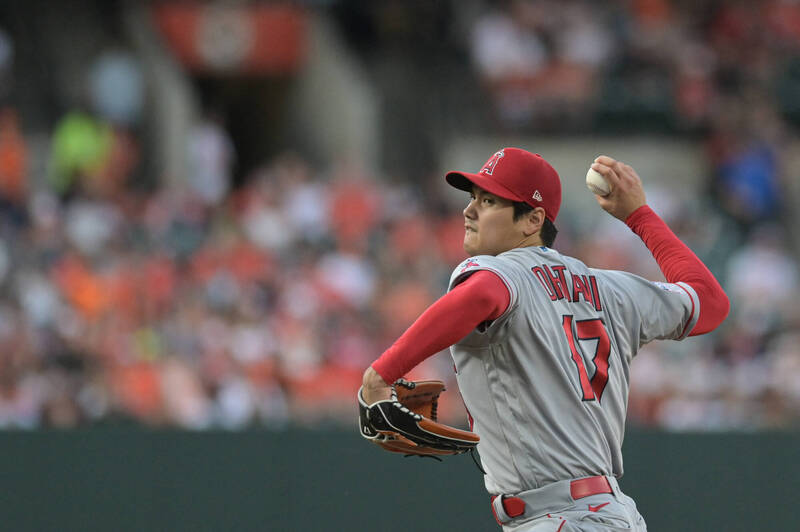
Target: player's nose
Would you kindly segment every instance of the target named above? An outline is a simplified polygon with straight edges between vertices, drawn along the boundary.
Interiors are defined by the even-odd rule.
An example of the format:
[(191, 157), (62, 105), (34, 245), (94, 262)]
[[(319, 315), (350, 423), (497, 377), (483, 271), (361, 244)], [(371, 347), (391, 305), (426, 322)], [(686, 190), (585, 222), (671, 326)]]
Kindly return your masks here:
[(475, 201), (471, 200), (462, 212), (465, 218), (472, 220), (476, 219)]

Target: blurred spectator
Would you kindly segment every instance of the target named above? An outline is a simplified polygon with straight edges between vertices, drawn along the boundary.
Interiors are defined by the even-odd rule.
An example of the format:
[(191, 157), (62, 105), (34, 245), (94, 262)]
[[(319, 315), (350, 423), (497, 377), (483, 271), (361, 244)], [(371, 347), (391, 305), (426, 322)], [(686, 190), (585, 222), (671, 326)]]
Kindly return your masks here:
[(232, 169), (235, 157), (234, 146), (228, 134), (224, 129), (221, 118), (213, 113), (209, 114), (194, 125), (188, 139), (189, 175), (189, 187), (203, 203), (209, 206), (219, 205), (229, 191), (232, 184)]
[(349, 162), (340, 162), (335, 169), (332, 178), (333, 185), (329, 190), (329, 212), (332, 233), (342, 251), (359, 252), (365, 248), (368, 233), (378, 221), (381, 205), (379, 192), (375, 190), (371, 177), (365, 173), (363, 169), (357, 165)]
[(89, 88), (93, 110), (100, 116), (114, 124), (130, 128), (139, 123), (144, 103), (144, 83), (142, 73), (136, 60), (129, 51), (119, 48), (109, 48), (100, 54), (91, 66), (88, 79)]
[(726, 278), (737, 328), (752, 334), (763, 336), (784, 327), (786, 317), (791, 315), (792, 307), (796, 305), (795, 296), (800, 288), (800, 278), (796, 262), (787, 253), (782, 230), (778, 225), (762, 225), (753, 231), (746, 245), (732, 255), (728, 264), (728, 270)]
[(56, 125), (53, 133), (51, 159), (50, 182), (56, 192), (63, 195), (75, 191), (75, 187), (85, 185), (90, 181), (100, 179), (104, 167), (108, 161), (113, 142), (113, 131), (109, 124), (83, 111), (74, 110), (67, 113)]
[(783, 141), (783, 125), (772, 104), (762, 99), (751, 101), (744, 99), (734, 99), (729, 102), (718, 122), (719, 126), (710, 139), (711, 157), (714, 164), (712, 190), (723, 211), (736, 221), (744, 231), (756, 223), (771, 220), (780, 220), (784, 191), (782, 185), (780, 151)]
[(15, 108), (7, 107), (0, 109), (0, 208), (13, 218), (18, 218), (23, 215), (22, 205), (27, 196), (28, 188), (28, 150), (26, 141), (21, 131), (17, 112)]

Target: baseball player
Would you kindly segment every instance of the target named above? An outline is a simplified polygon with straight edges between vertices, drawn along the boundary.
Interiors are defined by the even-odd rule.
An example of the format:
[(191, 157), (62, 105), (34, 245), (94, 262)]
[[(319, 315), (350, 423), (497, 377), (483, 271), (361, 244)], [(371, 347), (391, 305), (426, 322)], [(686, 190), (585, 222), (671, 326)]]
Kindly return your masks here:
[(641, 181), (633, 168), (608, 156), (599, 156), (591, 166), (612, 186), (608, 196), (595, 196), (600, 206), (638, 234), (659, 264), (667, 283), (652, 282), (627, 272), (595, 269), (552, 249), (561, 197), (560, 176), (542, 157), (517, 148), (505, 148), (495, 153), (477, 173), (451, 172), (446, 175), (447, 183), (471, 194), (464, 212), (465, 223), (464, 249), (472, 256), (454, 269), (447, 294), (434, 303), (363, 375), (363, 398), (369, 404), (389, 398), (391, 384), (424, 359), (450, 346), (460, 390), (467, 408), (471, 428), (480, 436), (479, 449), (492, 511), (505, 531), (647, 530), (633, 500), (620, 491), (617, 480), (623, 473), (621, 450), (629, 389), (630, 362), (641, 346), (655, 339), (680, 339), (709, 332), (725, 320), (730, 302), (712, 274), (647, 205)]

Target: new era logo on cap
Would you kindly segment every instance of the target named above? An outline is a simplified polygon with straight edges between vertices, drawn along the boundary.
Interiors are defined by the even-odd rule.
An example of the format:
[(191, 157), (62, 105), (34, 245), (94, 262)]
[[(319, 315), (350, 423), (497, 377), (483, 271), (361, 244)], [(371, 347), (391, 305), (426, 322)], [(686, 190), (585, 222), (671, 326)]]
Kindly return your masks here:
[(506, 147), (494, 153), (482, 167), (478, 173), (457, 172), (449, 172), (445, 177), (449, 184), (459, 189), (471, 192), (474, 185), (500, 197), (514, 201), (527, 203), (535, 208), (540, 207), (545, 210), (545, 216), (553, 223), (556, 218), (561, 204), (561, 186), (559, 176), (550, 164), (539, 155), (515, 147)]

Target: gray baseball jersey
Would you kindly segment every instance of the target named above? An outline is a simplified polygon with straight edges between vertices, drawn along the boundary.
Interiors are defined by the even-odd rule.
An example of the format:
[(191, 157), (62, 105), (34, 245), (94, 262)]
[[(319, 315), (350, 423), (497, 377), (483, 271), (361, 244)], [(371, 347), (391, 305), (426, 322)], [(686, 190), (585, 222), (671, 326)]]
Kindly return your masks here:
[(655, 339), (682, 339), (694, 328), (699, 312), (699, 300), (689, 284), (655, 283), (629, 273), (589, 268), (578, 260), (544, 247), (516, 248), (496, 256), (477, 256), (466, 260), (452, 273), (449, 290), (477, 270), (491, 270), (503, 280), (510, 293), (509, 307), (496, 321), (484, 323), (451, 348), (459, 385), (473, 430), (482, 438), (478, 447), (485, 472), (486, 489), (492, 494), (517, 493), (557, 481), (596, 475), (622, 476), (622, 447), (629, 389), (629, 366), (639, 347)]

